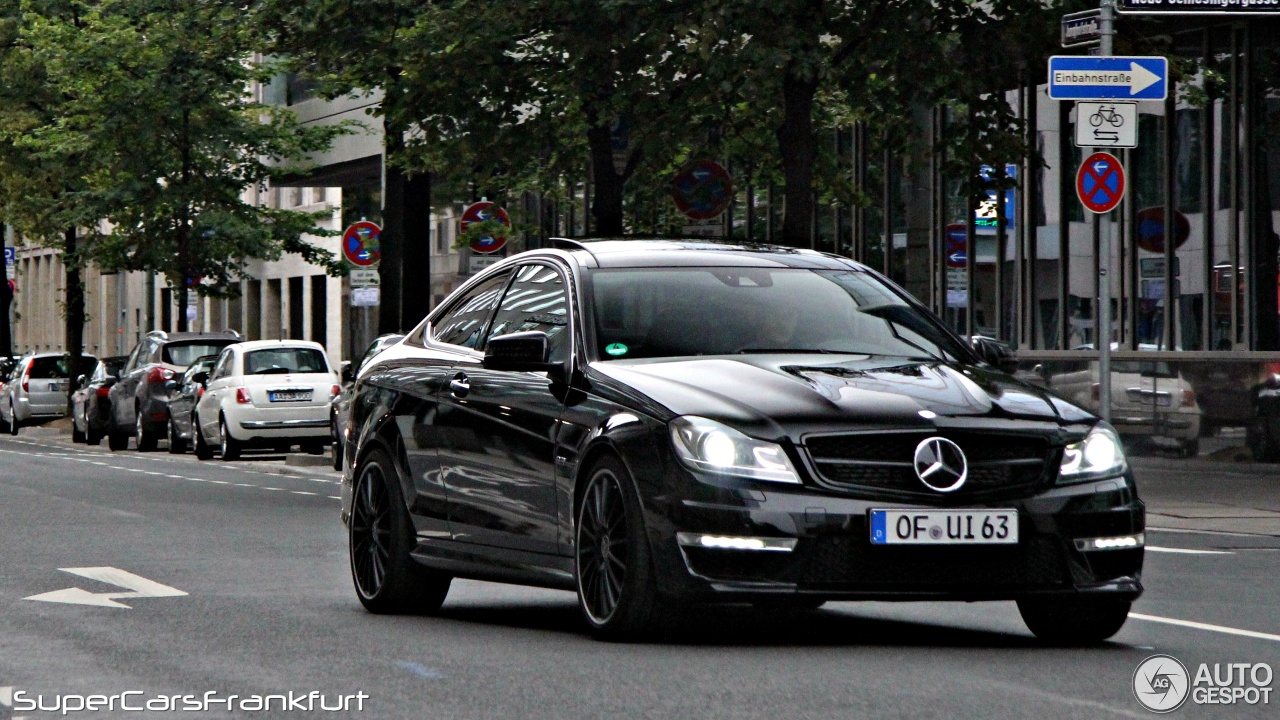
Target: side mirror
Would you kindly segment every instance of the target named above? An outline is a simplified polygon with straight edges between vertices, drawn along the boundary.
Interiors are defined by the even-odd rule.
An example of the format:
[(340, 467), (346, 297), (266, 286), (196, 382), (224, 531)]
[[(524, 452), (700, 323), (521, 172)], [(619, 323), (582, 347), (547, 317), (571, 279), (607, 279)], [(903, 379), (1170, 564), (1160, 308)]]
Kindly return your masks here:
[(549, 362), (549, 339), (544, 331), (527, 331), (492, 338), (486, 343), (483, 367), (492, 370), (526, 372), (544, 372), (563, 369), (560, 364)]
[(192, 375), (191, 382), (202, 386), (206, 384), (208, 379), (208, 372), (198, 372)]
[(1012, 373), (1017, 369), (1017, 361), (1010, 347), (993, 338), (981, 336), (971, 336), (970, 341), (971, 345), (982, 360), (1003, 372)]
[(86, 381), (87, 379), (85, 375), (81, 374), (76, 378), (75, 386), (77, 389), (82, 388), (86, 385)]
[(164, 384), (164, 388), (169, 391), (172, 391), (176, 389), (180, 386), (180, 382), (175, 379), (169, 379)]
[(355, 380), (355, 370), (350, 361), (342, 361), (340, 368), (340, 375), (343, 384), (349, 384)]

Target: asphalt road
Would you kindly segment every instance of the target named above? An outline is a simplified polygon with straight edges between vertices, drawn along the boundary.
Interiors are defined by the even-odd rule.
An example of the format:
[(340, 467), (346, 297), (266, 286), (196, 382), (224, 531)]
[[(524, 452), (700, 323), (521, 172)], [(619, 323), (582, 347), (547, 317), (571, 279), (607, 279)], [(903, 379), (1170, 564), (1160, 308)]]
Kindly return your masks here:
[[(193, 456), (107, 452), (47, 437), (0, 438), (0, 719), (56, 717), (55, 713), (6, 709), (4, 687), (53, 697), (142, 691), (141, 698), (216, 692), (218, 697), (320, 692), (333, 704), (340, 695), (366, 694), (361, 712), (300, 711), (180, 713), (156, 710), (144, 716), (430, 718), (788, 718), (1155, 718), (1134, 699), (1131, 682), (1139, 662), (1156, 653), (1172, 654), (1195, 673), (1199, 663), (1267, 663), (1280, 670), (1280, 537), (1152, 531), (1145, 578), (1148, 591), (1115, 641), (1094, 649), (1045, 648), (1029, 636), (1011, 603), (947, 604), (834, 603), (813, 614), (774, 615), (730, 607), (697, 612), (665, 643), (618, 645), (595, 642), (583, 634), (571, 594), (458, 580), (439, 617), (380, 617), (365, 613), (351, 590), (334, 473), (289, 476), (264, 471), (280, 462), (198, 463)], [(115, 568), (170, 588), (157, 597), (123, 597), (128, 589), (61, 568)], [(1278, 696), (1266, 706), (1182, 706), (1182, 717), (1277, 717)], [(112, 593), (123, 607), (43, 602), (30, 596), (73, 589), (82, 596)], [(76, 712), (67, 717), (137, 717), (143, 713)]]

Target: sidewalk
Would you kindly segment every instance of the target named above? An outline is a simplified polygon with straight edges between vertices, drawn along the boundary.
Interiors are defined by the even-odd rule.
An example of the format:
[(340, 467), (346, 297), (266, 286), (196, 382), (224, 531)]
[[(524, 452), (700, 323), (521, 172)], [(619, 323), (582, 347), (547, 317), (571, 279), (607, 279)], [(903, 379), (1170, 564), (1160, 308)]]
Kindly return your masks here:
[(1280, 466), (1260, 463), (1225, 462), (1203, 459), (1181, 459), (1150, 457), (1135, 457), (1130, 460), (1138, 482), (1139, 494), (1148, 507), (1147, 525), (1152, 528), (1221, 532), (1280, 537)]

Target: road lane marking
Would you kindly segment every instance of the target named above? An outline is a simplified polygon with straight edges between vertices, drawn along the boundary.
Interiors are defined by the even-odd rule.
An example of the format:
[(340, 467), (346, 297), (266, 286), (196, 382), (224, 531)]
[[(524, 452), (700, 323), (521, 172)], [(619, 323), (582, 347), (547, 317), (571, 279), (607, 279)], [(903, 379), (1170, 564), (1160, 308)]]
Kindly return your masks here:
[(188, 593), (117, 568), (109, 567), (61, 568), (59, 570), (108, 584), (126, 588), (126, 592), (93, 593), (76, 587), (30, 596), (24, 599), (55, 603), (88, 605), (132, 609), (127, 605), (116, 601), (120, 599), (155, 597), (169, 597), (186, 596)]
[(282, 488), (274, 487), (265, 487), (262, 489), (270, 491), (283, 491), (283, 489)]
[(1166, 624), (1239, 636), (1280, 642), (1280, 635), (1265, 633), (1179, 619), (1135, 613), (1130, 613), (1128, 617), (1140, 620)]
[(1146, 550), (1151, 552), (1202, 555), (1231, 555), (1235, 553), (1230, 551), (1214, 550), (1207, 550), (1163, 547), (1147, 545)]
[(316, 493), (305, 491), (289, 491), (293, 494), (305, 495), (314, 496), (316, 495)]
[(339, 496), (328, 496), (330, 500), (331, 499), (336, 499), (341, 500), (341, 497)]

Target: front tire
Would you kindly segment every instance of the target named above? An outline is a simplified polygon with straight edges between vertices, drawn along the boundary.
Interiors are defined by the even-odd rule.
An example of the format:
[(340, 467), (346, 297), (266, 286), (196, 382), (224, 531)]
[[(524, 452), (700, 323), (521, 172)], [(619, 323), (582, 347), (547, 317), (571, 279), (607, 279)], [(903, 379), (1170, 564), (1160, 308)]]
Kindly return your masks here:
[(103, 435), (101, 431), (96, 430), (90, 425), (87, 430), (86, 435), (86, 444), (94, 446), (100, 445)]
[(580, 609), (591, 633), (599, 639), (617, 641), (641, 639), (659, 629), (664, 609), (658, 592), (639, 499), (622, 463), (614, 457), (605, 457), (593, 467), (577, 511), (575, 535), (575, 578)]
[(1018, 608), (1028, 628), (1041, 640), (1054, 645), (1079, 646), (1099, 644), (1115, 635), (1126, 622), (1131, 605), (1131, 601), (1106, 598), (1073, 597), (1061, 598), (1024, 598), (1017, 601)]
[(349, 553), (353, 580), (359, 600), (368, 611), (378, 614), (433, 613), (439, 609), (446, 597), (452, 580), (450, 576), (425, 567), (413, 559), (414, 535), (407, 509), (400, 495), (396, 469), (389, 455), (377, 448), (365, 460), (355, 486), (349, 529)]
[(219, 425), (219, 438), (220, 442), (219, 451), (219, 459), (223, 461), (233, 461), (239, 459), (241, 452), (241, 443), (231, 436), (228, 430), (225, 418), (221, 418)]
[(172, 419), (170, 419), (167, 429), (168, 439), (168, 452), (171, 454), (184, 454), (186, 450), (186, 441), (180, 437)]
[(213, 449), (205, 442), (202, 429), (198, 417), (193, 415), (192, 421), (194, 440), (194, 452), (198, 460), (205, 461), (213, 459)]
[(72, 440), (74, 444), (82, 444), (87, 442), (87, 437), (85, 432), (81, 431), (78, 425), (73, 419)]
[(19, 434), (20, 422), (17, 418), (15, 412), (8, 425), (7, 430), (11, 436), (16, 436)]

